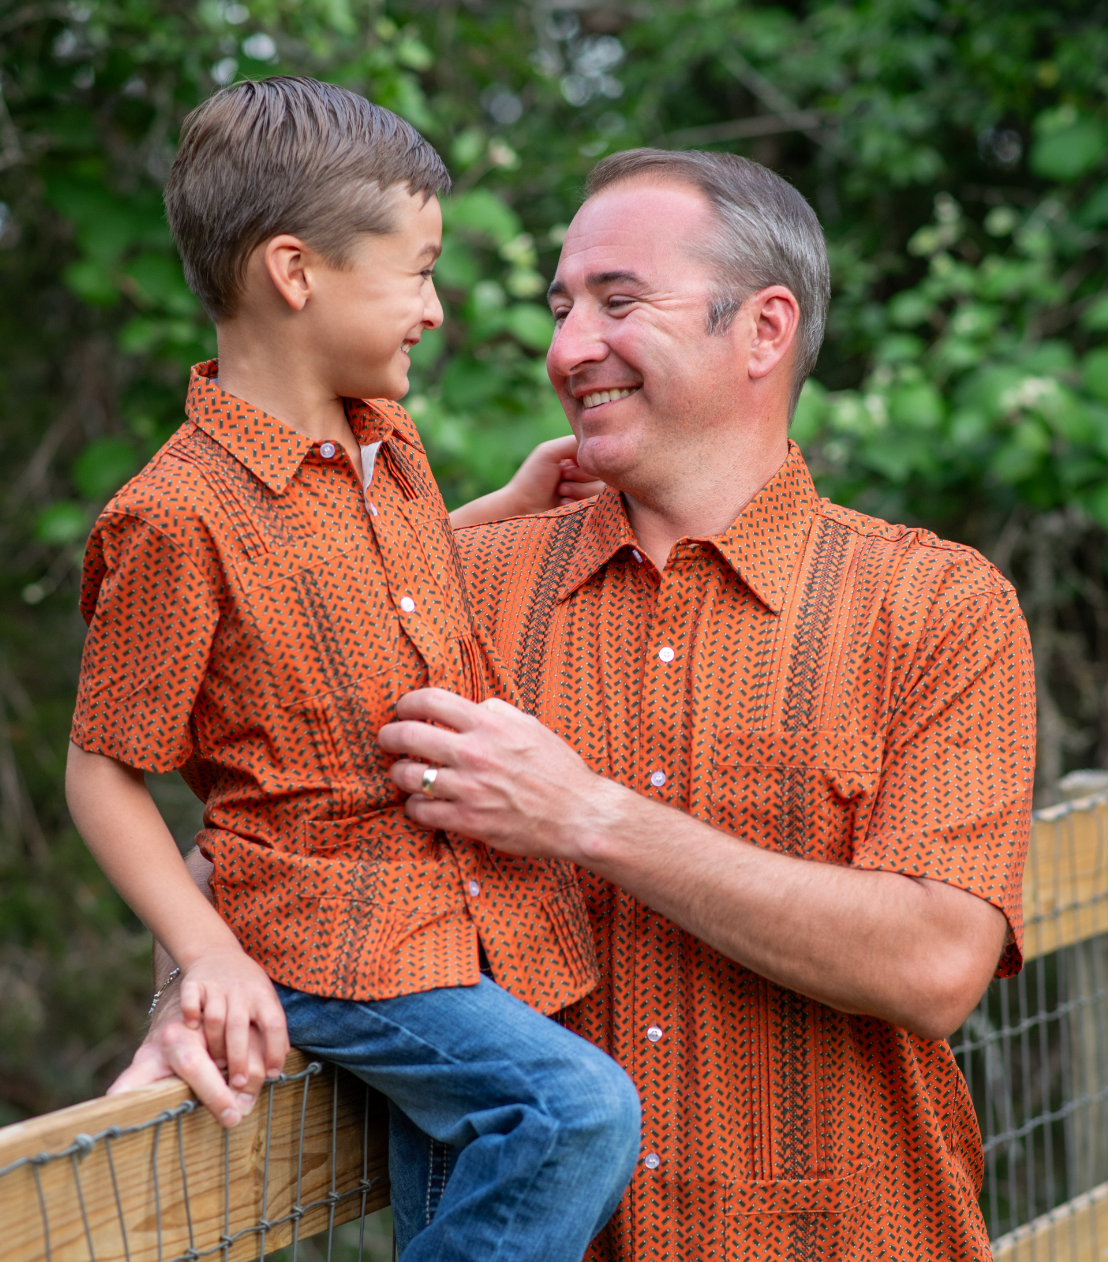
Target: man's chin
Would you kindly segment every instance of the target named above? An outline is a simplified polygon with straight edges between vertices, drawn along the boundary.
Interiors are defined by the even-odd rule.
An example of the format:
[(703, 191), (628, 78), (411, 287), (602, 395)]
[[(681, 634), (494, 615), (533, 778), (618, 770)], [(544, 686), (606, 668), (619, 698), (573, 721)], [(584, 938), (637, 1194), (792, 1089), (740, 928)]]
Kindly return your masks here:
[(633, 482), (633, 471), (639, 462), (638, 453), (625, 441), (609, 435), (580, 439), (576, 460), (579, 467), (593, 478), (601, 480), (618, 490), (623, 489), (622, 482), (629, 477)]

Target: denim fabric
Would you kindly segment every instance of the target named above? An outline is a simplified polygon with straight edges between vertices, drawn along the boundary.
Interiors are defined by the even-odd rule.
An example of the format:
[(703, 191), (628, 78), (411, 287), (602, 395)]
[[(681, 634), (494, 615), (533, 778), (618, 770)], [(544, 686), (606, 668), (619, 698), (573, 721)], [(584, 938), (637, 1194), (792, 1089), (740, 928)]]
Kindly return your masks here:
[(320, 998), (277, 985), (293, 1045), (345, 1067), (385, 1095), (390, 1101), (390, 1165), (397, 1236), (405, 1262), (579, 1262), (588, 1244), (610, 1216), (634, 1170), (639, 1148), (639, 1100), (633, 1084), (619, 1066), (595, 1047), (542, 1016), (483, 976), (477, 986), (439, 989), (372, 1003)]

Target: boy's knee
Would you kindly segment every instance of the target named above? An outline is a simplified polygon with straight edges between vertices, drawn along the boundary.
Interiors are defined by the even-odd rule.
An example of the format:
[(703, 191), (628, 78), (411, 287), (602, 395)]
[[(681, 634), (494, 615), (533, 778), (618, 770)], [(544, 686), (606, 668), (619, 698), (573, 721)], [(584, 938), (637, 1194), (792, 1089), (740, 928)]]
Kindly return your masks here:
[(565, 1108), (576, 1112), (582, 1129), (593, 1131), (615, 1146), (630, 1145), (637, 1150), (641, 1121), (641, 1107), (638, 1092), (632, 1080), (616, 1062), (596, 1049), (590, 1049), (590, 1054), (578, 1068), (570, 1097), (565, 1100)]

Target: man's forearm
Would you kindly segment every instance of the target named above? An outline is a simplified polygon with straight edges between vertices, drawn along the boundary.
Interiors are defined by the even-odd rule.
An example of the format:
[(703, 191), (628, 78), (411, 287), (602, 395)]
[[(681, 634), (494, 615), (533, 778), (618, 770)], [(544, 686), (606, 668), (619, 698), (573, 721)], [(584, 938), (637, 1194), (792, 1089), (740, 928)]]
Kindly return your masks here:
[(976, 896), (935, 881), (810, 861), (762, 849), (612, 784), (596, 827), (579, 833), (579, 863), (624, 889), (724, 955), (768, 979), (845, 1012), (872, 1015), (931, 1038), (943, 1038), (958, 1026), (988, 983), (1005, 940), (1006, 922), (1001, 912)]
[[(410, 796), (407, 812), (425, 827), (464, 833), (508, 853), (570, 860), (606, 878), (730, 958), (773, 981), (841, 1010), (878, 1017), (930, 1038), (944, 1037), (959, 1025), (985, 990), (1002, 948), (1006, 927), (1004, 914), (974, 895), (938, 882), (811, 861), (767, 851), (594, 774), (566, 742), (507, 703), (491, 700), (478, 705), (438, 689), (408, 693), (398, 704), (399, 719), (379, 732), (381, 747), (412, 758), (395, 763), (389, 775)], [(419, 793), (426, 762), (441, 766), (432, 800)]]

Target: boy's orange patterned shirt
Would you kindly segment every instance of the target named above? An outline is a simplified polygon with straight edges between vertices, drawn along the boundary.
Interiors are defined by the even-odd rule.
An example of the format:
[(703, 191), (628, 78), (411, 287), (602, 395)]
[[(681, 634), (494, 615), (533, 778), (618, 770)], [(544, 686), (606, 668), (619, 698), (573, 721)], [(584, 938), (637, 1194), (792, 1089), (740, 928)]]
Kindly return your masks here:
[(428, 833), (409, 822), (375, 739), (403, 692), (434, 684), (479, 700), (495, 676), (476, 638), (448, 517), (413, 424), (392, 402), (347, 403), (368, 481), (364, 489), (341, 445), (316, 443), (219, 388), (215, 361), (194, 368), (184, 425), (142, 472), (118, 493), (96, 523), (86, 553), (81, 609), (89, 625), (72, 733), (76, 745), (152, 773), (178, 768), (207, 807), (198, 843), (214, 864), (215, 904), (247, 950), (279, 982), (311, 993), (366, 1001), (479, 980), (478, 933), (499, 982), (548, 1013), (581, 996), (596, 982), (591, 940), (574, 874), (567, 866), (499, 857), (478, 843)]
[[(679, 542), (661, 574), (638, 547), (618, 495), (609, 490), (582, 506), (457, 532), (473, 602), (528, 706), (603, 775), (759, 846), (813, 860), (945, 881), (995, 904), (1011, 925), (999, 973), (1020, 967), (1022, 871), (1028, 835), (1034, 755), (1034, 690), (1027, 632), (1012, 587), (977, 553), (919, 530), (889, 525), (818, 499), (798, 448), (723, 536)], [(594, 1262), (707, 1261), (869, 1262), (878, 1258), (985, 1262), (991, 1255), (977, 1200), (983, 1154), (973, 1107), (947, 1043), (927, 1041), (874, 1018), (846, 1015), (767, 981), (722, 956), (618, 888), (583, 874), (601, 965), (602, 985), (568, 1012), (568, 1024), (618, 1058), (639, 1085), (644, 1108), (642, 1158), (629, 1192), (589, 1256)]]

